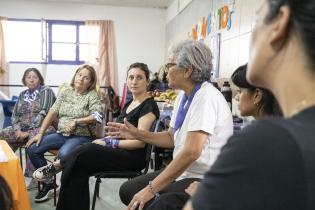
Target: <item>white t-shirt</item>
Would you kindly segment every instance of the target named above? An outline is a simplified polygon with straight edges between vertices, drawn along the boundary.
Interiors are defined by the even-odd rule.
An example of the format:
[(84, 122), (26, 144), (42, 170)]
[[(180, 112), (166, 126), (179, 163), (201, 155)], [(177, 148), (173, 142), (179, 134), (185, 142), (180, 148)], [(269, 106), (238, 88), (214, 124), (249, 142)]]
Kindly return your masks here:
[[(233, 125), (231, 111), (223, 95), (211, 84), (207, 82), (204, 82), (201, 87), (196, 93), (192, 101), (183, 123), (181, 127), (174, 134), (174, 146), (173, 159), (183, 147), (185, 143), (188, 131), (203, 131), (209, 134), (206, 143), (205, 143), (201, 154), (199, 158), (187, 168), (185, 172), (178, 177), (177, 180), (185, 178), (202, 178), (204, 173), (212, 166), (220, 152), (222, 147), (226, 144), (227, 140), (233, 133)], [(175, 102), (173, 114), (171, 119), (170, 126), (174, 128), (176, 117), (180, 103), (184, 94), (183, 90), (178, 96)]]

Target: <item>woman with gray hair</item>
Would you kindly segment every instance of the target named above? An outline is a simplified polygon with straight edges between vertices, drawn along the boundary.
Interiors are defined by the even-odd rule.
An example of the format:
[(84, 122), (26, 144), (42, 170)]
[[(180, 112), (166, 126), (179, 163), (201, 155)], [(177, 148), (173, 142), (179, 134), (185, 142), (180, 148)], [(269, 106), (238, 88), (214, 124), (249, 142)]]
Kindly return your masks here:
[(166, 148), (174, 148), (173, 159), (169, 165), (163, 170), (151, 173), (135, 178), (124, 183), (120, 189), (120, 195), (122, 202), (128, 205), (128, 209), (164, 209), (173, 208), (177, 209), (182, 207), (182, 203), (179, 204), (167, 199), (169, 194), (173, 192), (183, 192), (193, 181), (201, 179), (204, 173), (213, 163), (220, 152), (221, 147), (225, 144), (227, 139), (232, 133), (232, 119), (230, 110), (222, 94), (208, 82), (212, 68), (211, 58), (212, 58), (210, 49), (203, 43), (194, 41), (187, 40), (181, 42), (172, 49), (169, 57), (169, 61), (165, 66), (168, 71), (168, 79), (169, 87), (182, 90), (175, 102), (169, 130), (162, 132), (154, 133), (137, 129), (126, 120), (124, 124), (118, 123), (108, 123), (109, 135), (121, 138), (126, 138), (137, 139), (150, 144)]

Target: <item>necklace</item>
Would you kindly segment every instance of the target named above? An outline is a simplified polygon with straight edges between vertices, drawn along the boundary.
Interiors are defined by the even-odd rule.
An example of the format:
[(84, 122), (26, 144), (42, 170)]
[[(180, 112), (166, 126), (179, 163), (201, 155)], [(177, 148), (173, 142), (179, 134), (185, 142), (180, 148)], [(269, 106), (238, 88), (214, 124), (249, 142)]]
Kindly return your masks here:
[(298, 104), (293, 110), (291, 113), (292, 113), (291, 116), (295, 115), (304, 109), (313, 105), (315, 105), (315, 101), (312, 100), (315, 100), (315, 97), (312, 97), (308, 99), (304, 99), (300, 102)]

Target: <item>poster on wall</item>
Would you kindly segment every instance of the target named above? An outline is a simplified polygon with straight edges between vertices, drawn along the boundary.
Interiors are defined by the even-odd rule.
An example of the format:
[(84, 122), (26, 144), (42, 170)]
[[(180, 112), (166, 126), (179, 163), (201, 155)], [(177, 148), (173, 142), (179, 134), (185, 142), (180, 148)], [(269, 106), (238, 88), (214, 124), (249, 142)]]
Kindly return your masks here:
[(213, 59), (212, 57), (213, 68), (212, 73), (211, 71), (212, 79), (216, 79), (219, 78), (219, 72), (220, 54), (220, 33), (215, 33), (211, 35), (210, 34), (209, 45), (210, 49), (212, 53)]

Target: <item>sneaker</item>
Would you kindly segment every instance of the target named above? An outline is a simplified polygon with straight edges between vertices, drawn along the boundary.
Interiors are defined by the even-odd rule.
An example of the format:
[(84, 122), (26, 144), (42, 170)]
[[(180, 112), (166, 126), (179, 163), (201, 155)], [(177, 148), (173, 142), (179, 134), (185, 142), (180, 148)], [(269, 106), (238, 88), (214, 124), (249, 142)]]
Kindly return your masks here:
[[(35, 198), (34, 201), (37, 203), (48, 201), (49, 199), (53, 197), (54, 193), (54, 184), (49, 184), (43, 183), (43, 187), (39, 192)], [(59, 187), (57, 185), (56, 188), (56, 192), (59, 191)]]
[(45, 181), (49, 179), (56, 174), (62, 170), (60, 170), (56, 169), (53, 164), (48, 164), (50, 165), (47, 165), (37, 169), (33, 174), (33, 178), (38, 181)]
[(33, 177), (28, 184), (27, 186), (27, 190), (31, 190), (39, 188), (38, 187), (38, 183)]

